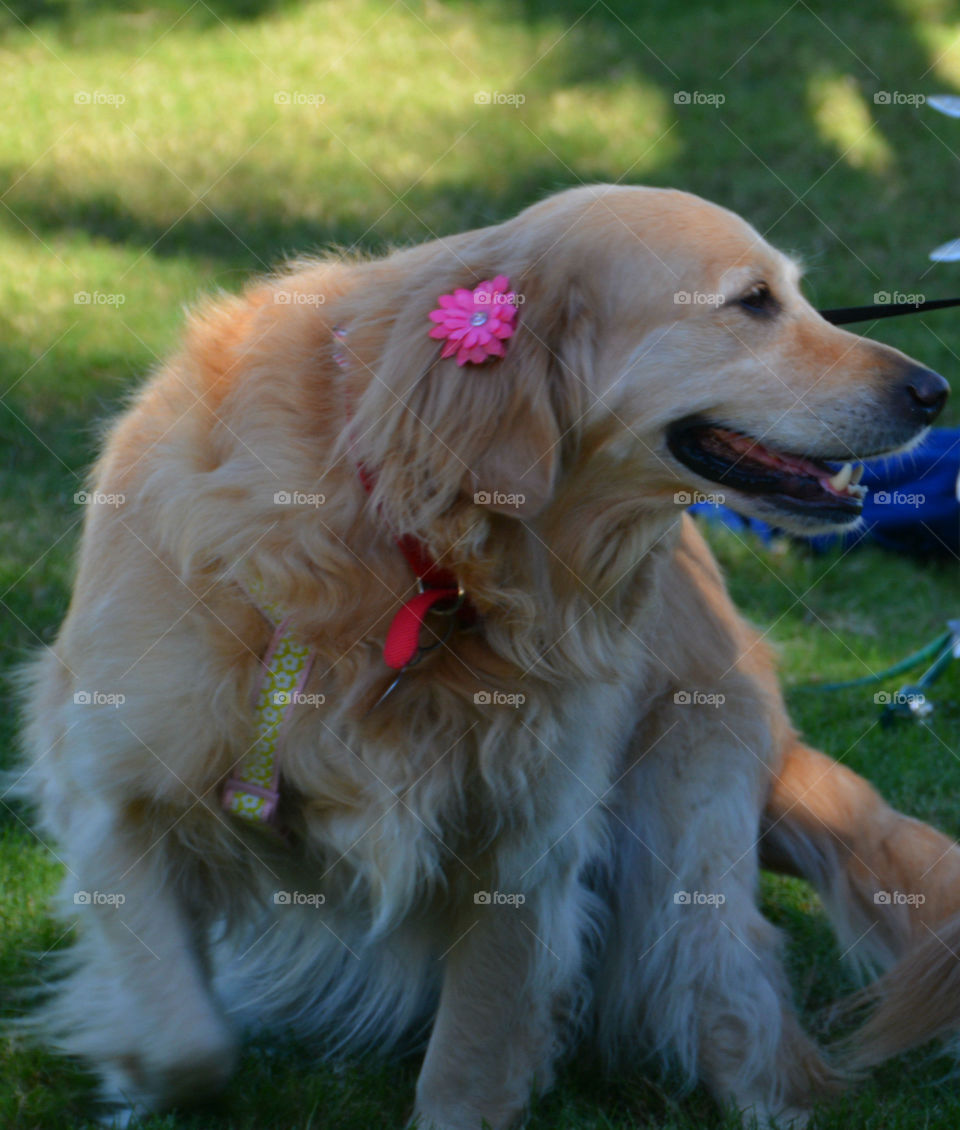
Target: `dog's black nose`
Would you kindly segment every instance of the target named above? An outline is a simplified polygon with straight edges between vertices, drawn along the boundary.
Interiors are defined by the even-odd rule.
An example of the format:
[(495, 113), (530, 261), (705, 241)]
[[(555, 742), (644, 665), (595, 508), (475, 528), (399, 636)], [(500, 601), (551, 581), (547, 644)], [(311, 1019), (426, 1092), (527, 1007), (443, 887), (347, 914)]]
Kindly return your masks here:
[(946, 402), (950, 389), (948, 383), (939, 373), (915, 365), (909, 371), (901, 387), (906, 394), (909, 412), (917, 419), (925, 424), (931, 423), (938, 415)]

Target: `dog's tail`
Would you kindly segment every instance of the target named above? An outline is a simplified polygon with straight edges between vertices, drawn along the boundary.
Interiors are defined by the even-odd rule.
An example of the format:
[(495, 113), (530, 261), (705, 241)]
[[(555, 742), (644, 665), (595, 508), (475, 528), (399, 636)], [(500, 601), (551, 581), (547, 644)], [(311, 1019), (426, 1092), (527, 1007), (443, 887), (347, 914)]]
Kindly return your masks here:
[(847, 1067), (866, 1068), (933, 1038), (960, 1031), (960, 847), (930, 826), (892, 810), (866, 780), (819, 752), (794, 741), (774, 779), (764, 813), (761, 846), (761, 865), (808, 879), (817, 887), (845, 951), (862, 969), (883, 970), (882, 975), (846, 1002), (845, 1014), (869, 1007), (869, 1016), (844, 1045)]

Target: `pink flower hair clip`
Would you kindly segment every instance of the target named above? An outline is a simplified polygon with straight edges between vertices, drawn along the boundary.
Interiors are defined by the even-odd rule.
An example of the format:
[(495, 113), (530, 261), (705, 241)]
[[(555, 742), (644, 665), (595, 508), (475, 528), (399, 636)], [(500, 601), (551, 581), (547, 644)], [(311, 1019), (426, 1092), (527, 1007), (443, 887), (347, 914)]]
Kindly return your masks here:
[(491, 280), (485, 280), (472, 290), (458, 288), (453, 293), (438, 296), (439, 307), (430, 313), (429, 318), (437, 324), (429, 331), (429, 337), (446, 340), (440, 357), (447, 358), (456, 354), (457, 365), (462, 366), (468, 363), (480, 364), (492, 357), (503, 357), (505, 352), (503, 342), (514, 333), (517, 308), (517, 295), (510, 290), (507, 276), (499, 275)]

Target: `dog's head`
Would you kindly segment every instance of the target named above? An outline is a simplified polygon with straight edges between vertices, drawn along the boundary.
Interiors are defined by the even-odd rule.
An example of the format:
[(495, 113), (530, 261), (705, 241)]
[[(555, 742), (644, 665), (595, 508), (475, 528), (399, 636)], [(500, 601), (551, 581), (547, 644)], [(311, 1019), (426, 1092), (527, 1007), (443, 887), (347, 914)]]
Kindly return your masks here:
[[(863, 493), (850, 462), (903, 448), (915, 441), (938, 414), (949, 391), (944, 379), (894, 349), (838, 329), (824, 321), (799, 292), (799, 269), (736, 215), (689, 194), (665, 190), (604, 186), (570, 190), (533, 207), (507, 223), (405, 251), (384, 262), (376, 290), (391, 284), (397, 292), (393, 311), (364, 312), (362, 294), (353, 315), (359, 327), (353, 345), (369, 376), (359, 419), (362, 458), (388, 472), (392, 507), (404, 526), (402, 497), (438, 513), (458, 495), (525, 518), (546, 508), (566, 473), (592, 459), (619, 483), (634, 483), (638, 504), (667, 511), (696, 491), (717, 495), (734, 508), (804, 533), (843, 528), (857, 521)], [(462, 367), (440, 358), (427, 317), (439, 294), (505, 273), (520, 299), (516, 330), (502, 359)]]

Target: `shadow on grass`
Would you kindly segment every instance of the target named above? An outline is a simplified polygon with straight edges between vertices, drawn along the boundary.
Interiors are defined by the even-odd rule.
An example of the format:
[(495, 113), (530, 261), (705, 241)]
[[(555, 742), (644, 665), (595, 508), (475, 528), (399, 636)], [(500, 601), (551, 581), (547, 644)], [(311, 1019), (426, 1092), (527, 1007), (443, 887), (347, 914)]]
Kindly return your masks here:
[(71, 25), (105, 15), (123, 14), (133, 18), (144, 15), (169, 14), (171, 24), (187, 15), (191, 25), (200, 28), (217, 25), (224, 21), (253, 21), (287, 8), (299, 6), (297, 0), (199, 0), (195, 3), (184, 3), (180, 0), (5, 0), (0, 9), (0, 30), (18, 25)]
[[(930, 60), (898, 4), (888, 3), (873, 19), (869, 37), (863, 36), (864, 16), (825, 2), (805, 4), (781, 24), (782, 5), (756, 0), (718, 11), (695, 12), (668, 1), (606, 0), (588, 5), (569, 0), (523, 0), (508, 9), (514, 22), (547, 38), (558, 26), (570, 29), (520, 81), (531, 103), (560, 89), (589, 92), (631, 77), (659, 90), (669, 105), (681, 91), (723, 92), (727, 100), (723, 107), (676, 105), (676, 155), (641, 174), (645, 182), (686, 187), (743, 213), (765, 233), (792, 212), (791, 229), (808, 232), (815, 251), (836, 247), (848, 222), (865, 223), (864, 200), (875, 200), (885, 184), (877, 174), (839, 162), (835, 144), (819, 134), (809, 106), (809, 81), (813, 75), (852, 75), (856, 94), (867, 104), (883, 85), (907, 89), (930, 70)], [(181, 218), (154, 218), (123, 203), (121, 192), (80, 185), (67, 189), (24, 164), (0, 167), (0, 188), (26, 178), (7, 200), (24, 225), (44, 239), (56, 233), (82, 233), (162, 258), (201, 257), (238, 269), (260, 270), (292, 252), (361, 241), (379, 251), (383, 234), (404, 239), (430, 237), (425, 225), (414, 226), (408, 213), (377, 228), (379, 202), (360, 218), (332, 215), (322, 222), (268, 202), (284, 168), (277, 161), (239, 166), (204, 204), (193, 204)], [(438, 234), (500, 220), (532, 201), (569, 184), (610, 179), (617, 174), (582, 148), (552, 151), (531, 133), (528, 158), (511, 164), (509, 182), (492, 188), (472, 174), (430, 186), (393, 184), (417, 216), (439, 216)], [(107, 0), (13, 0), (12, 9), (24, 21), (90, 20), (118, 8)], [(297, 4), (276, 0), (201, 0), (189, 10), (189, 20), (222, 27), (222, 20), (257, 20)], [(917, 143), (916, 114), (886, 114), (874, 129), (888, 140), (896, 155)], [(832, 184), (843, 181), (820, 222), (804, 194), (830, 169)], [(474, 106), (457, 114), (440, 106), (451, 139), (482, 118)], [(482, 27), (486, 5), (474, 0), (457, 5), (468, 19)], [(317, 161), (317, 192), (342, 169)], [(131, 14), (156, 11), (155, 2), (136, 0), (120, 7)], [(684, 47), (695, 29), (704, 39), (696, 52)], [(916, 169), (894, 170), (887, 179), (914, 176)], [(495, 132), (486, 133), (483, 144), (495, 145)], [(329, 5), (317, 3), (317, 13), (325, 17)], [(163, 0), (174, 14), (184, 6)], [(144, 167), (146, 182), (159, 170)], [(882, 207), (876, 222), (883, 231)]]

